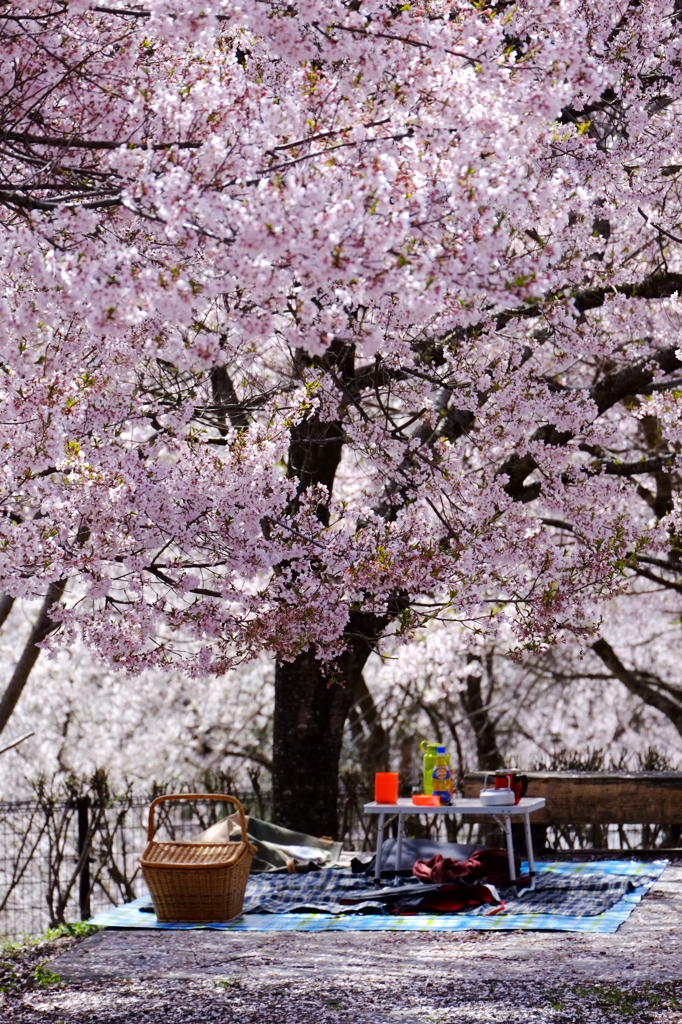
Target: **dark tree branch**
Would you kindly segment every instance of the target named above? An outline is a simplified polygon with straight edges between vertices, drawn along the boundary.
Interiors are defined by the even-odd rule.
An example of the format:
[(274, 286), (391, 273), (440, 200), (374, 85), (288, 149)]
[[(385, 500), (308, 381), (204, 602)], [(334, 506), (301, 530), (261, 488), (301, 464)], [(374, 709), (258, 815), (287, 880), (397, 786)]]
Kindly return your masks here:
[[(563, 296), (572, 301), (575, 308), (581, 316), (586, 312), (601, 307), (609, 296), (622, 295), (631, 298), (657, 299), (668, 298), (682, 290), (682, 274), (659, 272), (650, 275), (640, 282), (578, 291), (571, 295), (571, 289), (567, 288), (562, 292), (547, 296), (547, 301), (555, 301)], [(547, 306), (538, 304), (531, 306), (506, 310), (497, 315), (496, 326), (498, 330), (503, 330), (511, 321), (519, 319), (535, 319), (544, 315)]]
[(170, 148), (189, 149), (201, 148), (202, 142), (181, 141), (168, 141), (148, 144), (146, 141), (134, 142), (124, 139), (112, 141), (97, 139), (90, 140), (63, 136), (41, 136), (23, 132), (3, 131), (0, 135), (0, 141), (6, 140), (31, 145), (40, 145), (57, 147), (65, 149), (80, 149), (94, 151), (100, 151), (115, 150), (123, 147), (135, 149), (145, 149), (150, 148), (154, 151), (162, 151)]
[(603, 470), (607, 475), (624, 476), (630, 476), (642, 474), (651, 474), (666, 468), (671, 468), (676, 465), (676, 455), (663, 455), (640, 460), (636, 462), (611, 462), (603, 463)]
[[(651, 385), (655, 377), (661, 370), (667, 375), (682, 368), (682, 363), (677, 355), (677, 345), (671, 345), (614, 373), (605, 377), (587, 391), (597, 407), (597, 416), (601, 415), (625, 398), (639, 394)], [(507, 459), (499, 471), (509, 477), (505, 490), (514, 500), (526, 502), (533, 500), (540, 495), (542, 485), (538, 482), (526, 487), (525, 480), (538, 466), (534, 457), (528, 451), (522, 455), (514, 454)], [(550, 423), (539, 428), (532, 436), (532, 440), (559, 447), (566, 445), (575, 435), (569, 431), (559, 431)], [(607, 471), (620, 475), (629, 475), (615, 468)], [(658, 466), (643, 472), (651, 472), (662, 467)], [(662, 465), (665, 465), (666, 457), (661, 456)]]
[[(293, 514), (298, 510), (300, 497), (309, 487), (322, 486), (332, 495), (336, 472), (340, 463), (345, 437), (342, 422), (338, 420), (323, 420), (315, 413), (291, 427), (288, 460), (288, 476), (297, 480), (297, 498), (290, 504), (289, 513)], [(337, 376), (342, 390), (354, 377), (354, 348), (341, 342), (334, 342), (321, 357), (312, 359), (302, 351), (297, 353), (296, 359), (301, 373), (306, 366), (320, 365), (329, 373)], [(319, 502), (317, 508), (318, 519), (326, 526), (329, 522), (329, 510), (325, 503)]]
[(639, 566), (636, 571), (637, 575), (657, 584), (667, 589), (675, 591), (682, 594), (682, 584), (674, 581), (667, 580), (646, 569), (641, 566)]
[[(467, 676), (465, 690), (460, 693), (462, 705), (475, 736), (477, 755), (479, 768), (492, 771), (502, 766), (502, 757), (498, 747), (494, 723), (489, 714), (488, 707), (482, 696), (480, 674), (472, 673)], [(480, 662), (480, 658), (474, 655), (468, 655), (469, 664)], [(489, 659), (489, 671), (491, 666), (491, 660)]]
[(4, 593), (0, 599), (0, 629), (8, 617), (16, 599)]
[(623, 664), (609, 643), (602, 638), (593, 644), (592, 648), (612, 674), (627, 687), (629, 691), (649, 705), (662, 712), (672, 723), (682, 736), (682, 703), (674, 700), (660, 692), (661, 688), (670, 689), (669, 685), (665, 684), (654, 676), (627, 669)]
[[(669, 374), (682, 368), (682, 363), (677, 355), (678, 344), (674, 344), (662, 349), (648, 357), (641, 359), (613, 374), (606, 376), (589, 390), (590, 397), (596, 404), (599, 416), (627, 397), (643, 393), (653, 382), (655, 377), (660, 371)], [(682, 290), (682, 278), (679, 286)]]
[(51, 610), (62, 598), (66, 585), (66, 580), (61, 580), (50, 584), (37, 618), (10, 680), (0, 701), (0, 734), (3, 732), (23, 691), (30, 674), (41, 652), (41, 648), (37, 646), (60, 624), (50, 617)]
[[(235, 390), (234, 385), (225, 366), (215, 367), (211, 373), (211, 381), (213, 397), (223, 424), (225, 420), (225, 412), (229, 416), (232, 426), (236, 428), (244, 428), (248, 426), (249, 420), (246, 409), (239, 399)], [(221, 430), (222, 435), (227, 431)]]
[(31, 210), (52, 211), (65, 207), (77, 206), (87, 209), (96, 209), (119, 206), (122, 201), (120, 196), (87, 201), (58, 201), (35, 199), (28, 196), (19, 195), (0, 189), (0, 203), (12, 208)]

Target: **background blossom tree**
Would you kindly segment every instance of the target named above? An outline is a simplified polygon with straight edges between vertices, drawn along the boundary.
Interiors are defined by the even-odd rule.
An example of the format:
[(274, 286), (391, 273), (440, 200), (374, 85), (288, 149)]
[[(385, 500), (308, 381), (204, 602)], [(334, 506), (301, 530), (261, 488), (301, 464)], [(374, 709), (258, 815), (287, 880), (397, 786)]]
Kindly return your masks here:
[(677, 467), (680, 369), (680, 28), (676, 3), (613, 3), (600, 11), (578, 1), (504, 3), (440, 2), (393, 7), (381, 2), (152, 3), (138, 8), (19, 2), (2, 7), (1, 337), (3, 477), (0, 582), (8, 598), (43, 597), (41, 625), (0, 704), (0, 728), (19, 699), (37, 642), (55, 646), (81, 638), (104, 659), (133, 671), (176, 665), (197, 677), (226, 671), (267, 651), (276, 657), (273, 762), (274, 811), (281, 822), (309, 831), (336, 830), (336, 777), (343, 732), (368, 657), (389, 635), (407, 640), (424, 621), (447, 618), (520, 654), (573, 635), (594, 644), (600, 604), (637, 576), (679, 588)]

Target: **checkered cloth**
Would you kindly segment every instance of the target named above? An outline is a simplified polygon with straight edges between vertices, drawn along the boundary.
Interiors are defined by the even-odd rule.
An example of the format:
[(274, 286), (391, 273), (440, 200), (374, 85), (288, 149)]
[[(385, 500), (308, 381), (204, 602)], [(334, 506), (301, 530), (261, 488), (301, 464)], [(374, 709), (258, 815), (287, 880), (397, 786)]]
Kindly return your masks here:
[[(596, 868), (569, 875), (561, 875), (552, 871), (542, 871), (538, 874), (534, 891), (528, 891), (516, 898), (511, 888), (500, 893), (505, 903), (504, 913), (521, 915), (534, 914), (551, 914), (574, 917), (588, 917), (602, 914), (625, 896), (644, 884), (654, 880), (657, 876), (656, 870), (645, 872), (633, 879), (626, 874), (610, 875)], [(481, 912), (475, 909), (472, 913)]]
[[(346, 895), (358, 895), (364, 890), (371, 892), (377, 890), (377, 882), (362, 875), (353, 874), (349, 869), (332, 868), (303, 874), (264, 874), (248, 877), (243, 913), (289, 913), (307, 910), (335, 914), (366, 912), (382, 914), (388, 912), (384, 902), (371, 899), (348, 906), (339, 901)], [(396, 887), (407, 886), (414, 887), (414, 878), (396, 879)]]
[[(347, 869), (328, 869), (297, 875), (270, 874), (250, 877), (247, 886), (243, 913), (287, 913), (309, 911), (332, 914), (365, 913), (388, 913), (391, 908), (382, 900), (373, 898), (348, 906), (340, 903), (345, 895), (359, 896), (363, 890), (375, 895), (377, 882), (362, 875), (354, 875)], [(575, 917), (589, 917), (601, 914), (638, 887), (657, 878), (658, 872), (654, 867), (634, 878), (625, 871), (621, 874), (607, 873), (595, 865), (568, 873), (542, 869), (537, 876), (535, 889), (516, 897), (512, 888), (500, 893), (505, 905), (504, 914), (552, 914)], [(415, 889), (414, 878), (398, 879), (389, 888), (398, 895), (402, 887), (411, 894)], [(475, 914), (490, 914), (490, 905), (466, 911)]]

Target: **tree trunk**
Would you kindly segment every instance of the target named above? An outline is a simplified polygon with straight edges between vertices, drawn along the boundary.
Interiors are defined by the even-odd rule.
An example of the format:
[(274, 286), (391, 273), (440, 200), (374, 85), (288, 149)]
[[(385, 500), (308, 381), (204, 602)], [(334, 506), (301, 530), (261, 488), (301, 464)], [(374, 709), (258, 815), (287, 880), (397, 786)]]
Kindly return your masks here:
[[(482, 695), (480, 674), (471, 673), (466, 680), (466, 690), (461, 693), (462, 704), (471, 726), (474, 731), (479, 769), (492, 771), (502, 767), (502, 758), (498, 748), (495, 725), (490, 716)], [(469, 656), (469, 662), (480, 661), (474, 656)]]
[(275, 674), (275, 704), (273, 724), (273, 817), (275, 822), (293, 830), (313, 835), (335, 837), (338, 833), (338, 771), (345, 722), (356, 695), (362, 670), (372, 649), (374, 639), (386, 623), (371, 616), (352, 614), (349, 632), (349, 646), (334, 665), (334, 673), (342, 682), (330, 682), (312, 648), (299, 655), (293, 663), (278, 662)]
[(277, 823), (299, 832), (334, 837), (338, 830), (337, 787), (339, 761), (344, 725), (352, 700), (352, 684), (328, 683), (313, 650), (301, 654), (293, 663), (281, 662), (277, 664), (275, 676), (275, 703), (273, 733), (273, 816)]
[[(389, 602), (389, 611), (384, 618), (352, 611), (346, 630), (347, 649), (327, 671), (316, 658), (314, 648), (304, 652), (292, 662), (278, 662), (275, 674), (275, 705), (273, 723), (273, 816), (275, 822), (293, 830), (314, 835), (336, 836), (338, 832), (338, 771), (345, 722), (362, 686), (362, 670), (378, 636), (390, 620), (405, 604), (406, 598), (398, 597)], [(315, 413), (291, 428), (287, 474), (297, 481), (297, 492), (289, 507), (289, 514), (298, 512), (301, 495), (310, 487), (322, 487), (331, 495), (344, 444), (343, 414), (341, 408), (337, 420), (322, 419)], [(304, 368), (318, 365), (333, 370), (346, 387), (354, 378), (354, 347), (335, 341), (322, 357), (312, 358), (300, 349), (296, 354), (296, 366), (302, 377)], [(325, 497), (321, 491), (316, 514), (321, 524), (328, 525), (330, 517)], [(330, 682), (329, 669), (340, 682)]]

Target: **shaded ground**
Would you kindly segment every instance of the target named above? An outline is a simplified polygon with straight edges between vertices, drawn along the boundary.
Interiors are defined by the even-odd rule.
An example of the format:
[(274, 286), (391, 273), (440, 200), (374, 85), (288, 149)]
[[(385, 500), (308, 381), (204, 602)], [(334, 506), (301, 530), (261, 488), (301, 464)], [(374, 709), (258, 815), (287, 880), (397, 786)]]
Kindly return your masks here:
[[(613, 935), (580, 935), (530, 932), (484, 933), (326, 933), (239, 934), (220, 932), (101, 932), (56, 955), (54, 949), (37, 982), (29, 979), (6, 994), (0, 1009), (0, 1020), (34, 1024), (83, 1024), (87, 1022), (198, 1022), (272, 1024), (327, 1022), (366, 1024), (581, 1024), (632, 1020), (638, 1024), (682, 1024), (682, 866), (669, 867), (628, 921)], [(49, 977), (50, 971), (61, 976), (60, 985)]]

